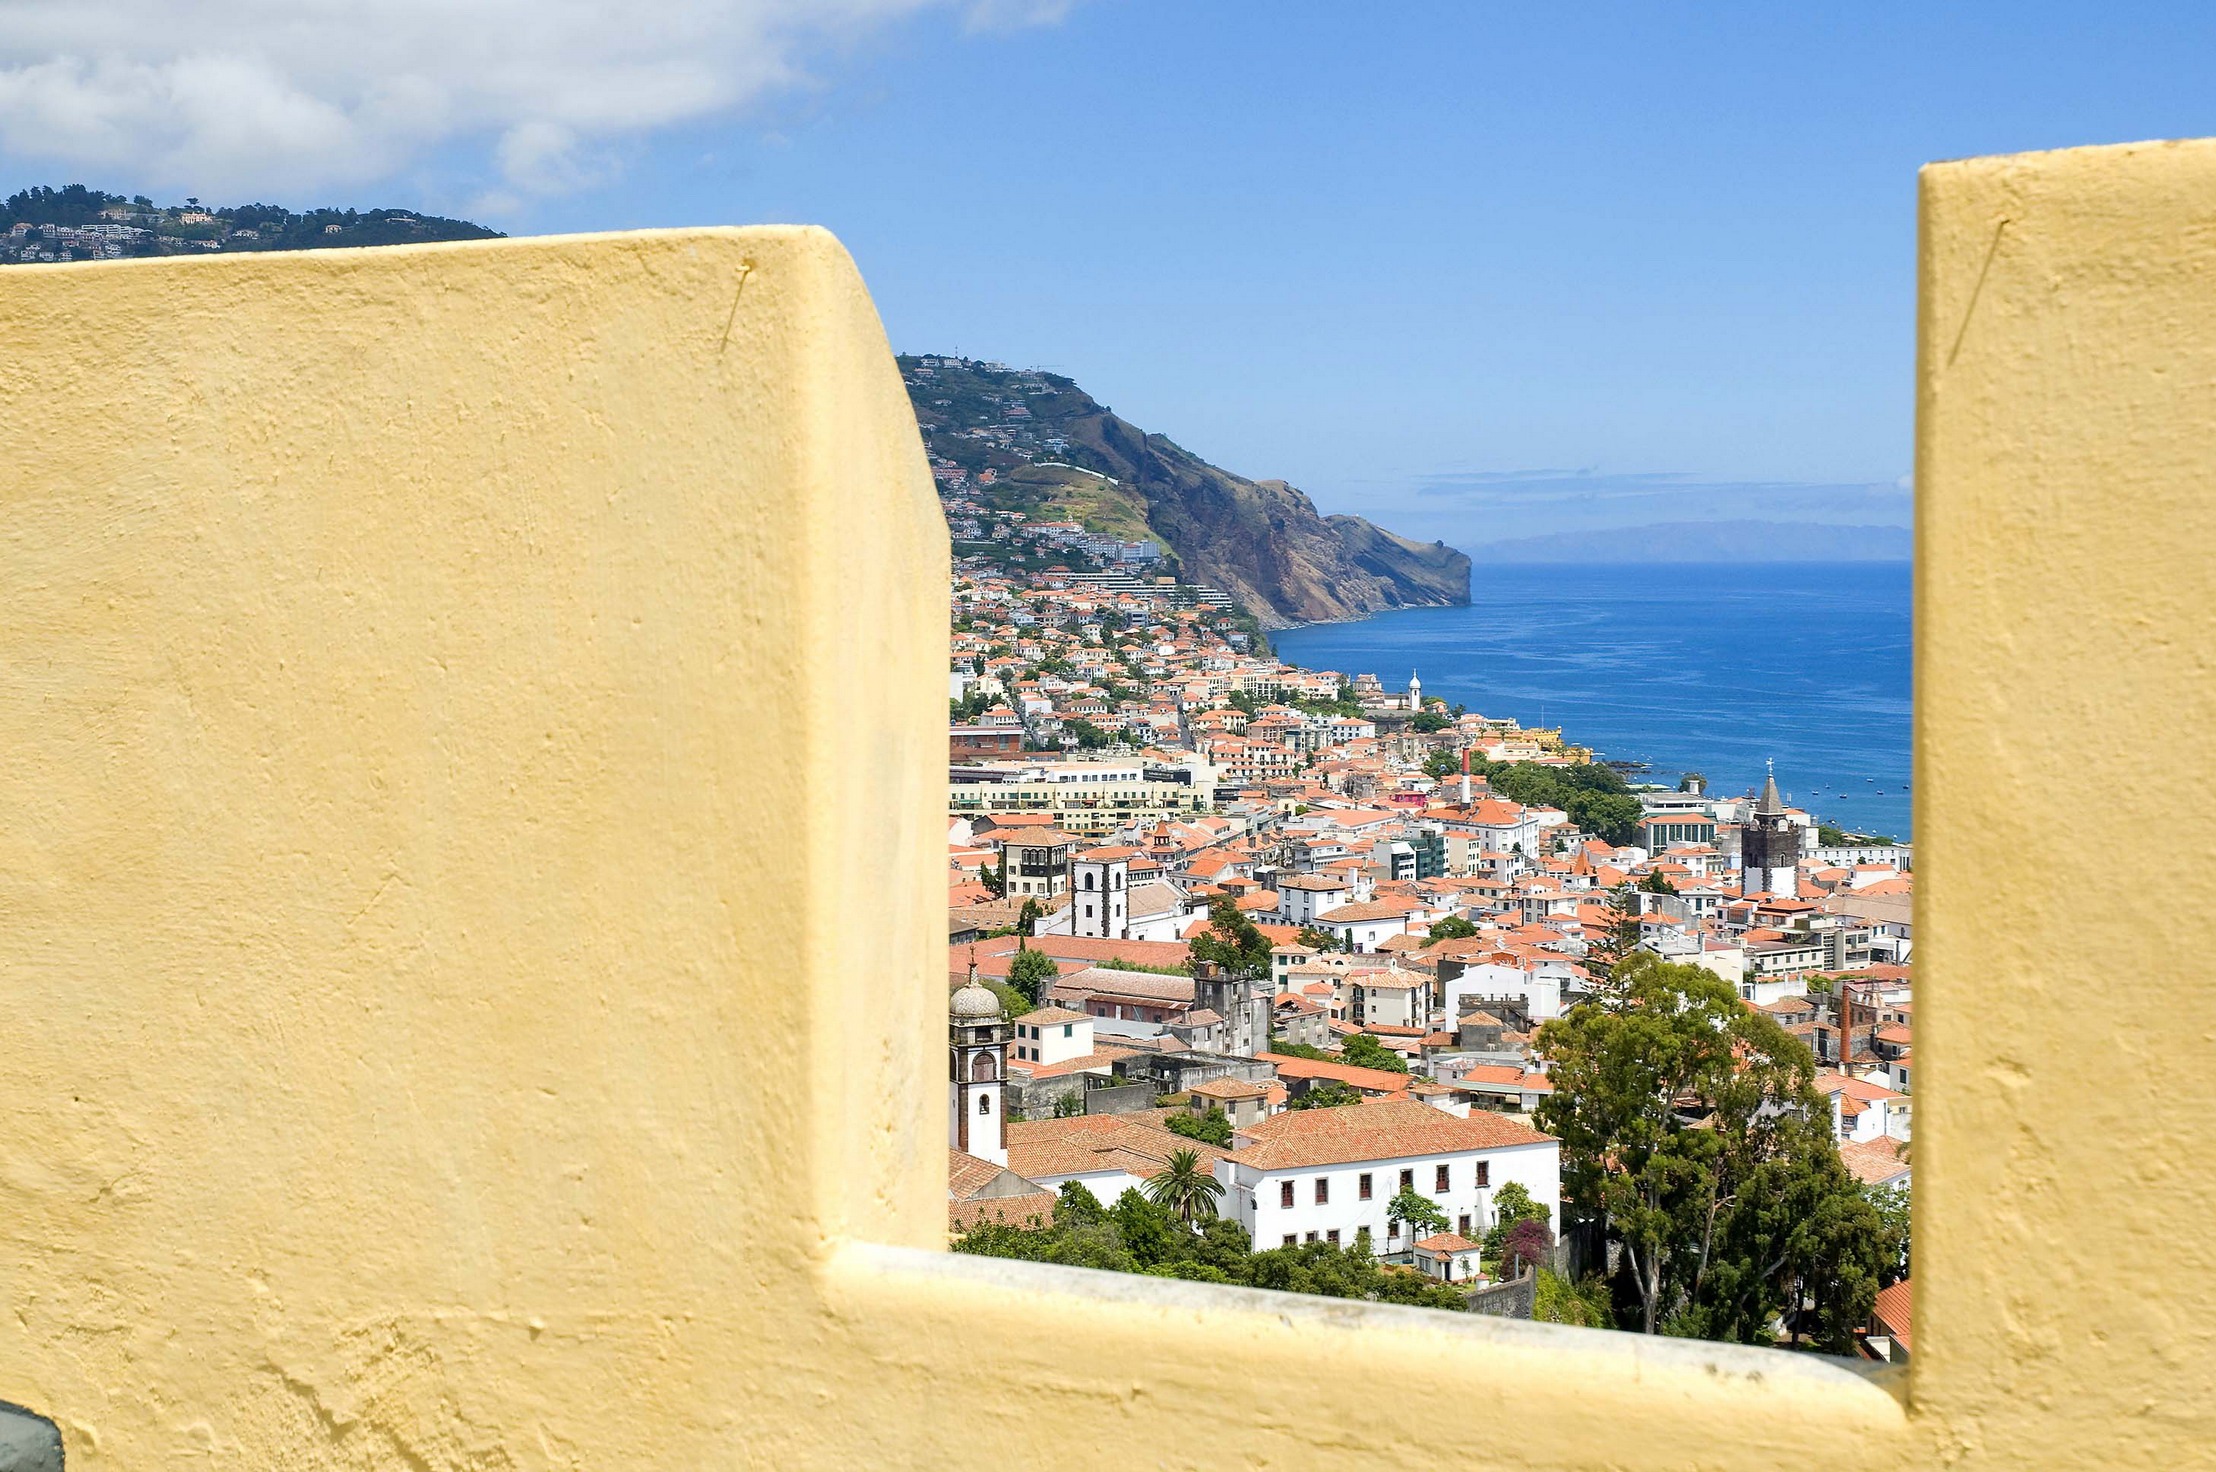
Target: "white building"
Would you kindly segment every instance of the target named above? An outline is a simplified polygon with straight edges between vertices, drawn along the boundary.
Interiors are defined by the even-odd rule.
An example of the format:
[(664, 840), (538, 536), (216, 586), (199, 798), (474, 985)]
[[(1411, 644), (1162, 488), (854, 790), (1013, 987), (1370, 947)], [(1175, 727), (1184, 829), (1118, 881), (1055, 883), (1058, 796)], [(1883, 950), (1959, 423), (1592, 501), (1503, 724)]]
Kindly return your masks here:
[(1352, 881), (1340, 875), (1304, 874), (1282, 878), (1277, 882), (1278, 914), (1284, 924), (1294, 926), (1311, 926), (1322, 913), (1349, 904), (1353, 898)]
[(1374, 952), (1388, 938), (1407, 933), (1410, 915), (1423, 913), (1423, 907), (1409, 902), (1375, 900), (1337, 906), (1318, 915), (1311, 923), (1354, 953), (1363, 954)]
[(1570, 961), (1528, 962), (1504, 951), (1492, 956), (1465, 962), (1459, 972), (1444, 983), (1445, 1013), (1450, 1025), (1481, 999), (1515, 999), (1521, 1002), (1534, 1022), (1562, 1016), (1564, 985), (1576, 975)]
[(1094, 1052), (1094, 1019), (1088, 1014), (1050, 1005), (1015, 1018), (1012, 1048), (1017, 1061), (1049, 1066), (1088, 1056)]
[(1541, 857), (1539, 815), (1533, 810), (1504, 799), (1482, 798), (1471, 804), (1431, 810), (1424, 816), (1438, 823), (1448, 836), (1465, 840), (1460, 856), (1451, 851), (1458, 846), (1450, 844), (1450, 866), (1456, 858), (1485, 853), (1518, 855), (1526, 865)]
[(1463, 1119), (1411, 1100), (1382, 1100), (1355, 1105), (1283, 1112), (1234, 1132), (1234, 1151), (1216, 1160), (1215, 1173), (1225, 1190), (1218, 1209), (1247, 1229), (1257, 1250), (1319, 1240), (1351, 1245), (1365, 1227), (1379, 1255), (1413, 1247), (1387, 1219), (1387, 1204), (1405, 1187), (1425, 1197), (1443, 1213), (1456, 1235), (1476, 1240), (1494, 1223), (1492, 1196), (1504, 1183), (1518, 1182), (1559, 1221), (1559, 1142), (1499, 1114), (1475, 1111)]

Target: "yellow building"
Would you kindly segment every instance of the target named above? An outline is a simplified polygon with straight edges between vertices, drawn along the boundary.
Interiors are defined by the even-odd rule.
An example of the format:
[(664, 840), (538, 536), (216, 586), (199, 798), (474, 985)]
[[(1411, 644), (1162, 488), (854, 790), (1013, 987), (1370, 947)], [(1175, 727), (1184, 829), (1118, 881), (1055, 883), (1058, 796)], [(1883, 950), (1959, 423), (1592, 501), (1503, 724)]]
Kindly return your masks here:
[[(2216, 1438), (2216, 1296), (2207, 883), (2188, 865), (2152, 887), (2128, 864), (2065, 892), (2044, 840), (2054, 791), (2092, 788), (2082, 836), (2120, 852), (2216, 818), (2206, 785), (2142, 779), (2210, 766), (2216, 509), (2206, 484), (2216, 421), (2216, 145), (2183, 143), (1951, 163), (1925, 174), (1918, 484), (1919, 1112), (1914, 1366), (1875, 1374), (1807, 1357), (945, 1254), (941, 1055), (946, 541), (898, 377), (858, 279), (833, 241), (811, 230), (711, 231), (6, 270), (4, 614), (0, 627), (0, 991), (10, 1023), (1, 1117), (0, 1396), (52, 1417), (75, 1467), (522, 1469), (1081, 1466), (1627, 1469), (2167, 1469), (2208, 1465)], [(2125, 735), (2090, 757), (2067, 737), (2096, 709)], [(2101, 1006), (2084, 1005), (2084, 949), (2108, 961)]]

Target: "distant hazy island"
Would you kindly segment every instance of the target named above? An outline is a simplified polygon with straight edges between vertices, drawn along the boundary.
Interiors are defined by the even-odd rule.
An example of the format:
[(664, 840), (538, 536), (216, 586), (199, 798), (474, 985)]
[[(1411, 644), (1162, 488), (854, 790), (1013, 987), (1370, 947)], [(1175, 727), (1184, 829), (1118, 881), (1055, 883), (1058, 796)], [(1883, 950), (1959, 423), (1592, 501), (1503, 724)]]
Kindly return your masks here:
[(1475, 563), (1701, 563), (1724, 562), (1898, 562), (1912, 559), (1912, 533), (1905, 527), (1752, 521), (1719, 521), (1654, 524), (1614, 529), (1555, 533), (1470, 546), (1466, 549)]

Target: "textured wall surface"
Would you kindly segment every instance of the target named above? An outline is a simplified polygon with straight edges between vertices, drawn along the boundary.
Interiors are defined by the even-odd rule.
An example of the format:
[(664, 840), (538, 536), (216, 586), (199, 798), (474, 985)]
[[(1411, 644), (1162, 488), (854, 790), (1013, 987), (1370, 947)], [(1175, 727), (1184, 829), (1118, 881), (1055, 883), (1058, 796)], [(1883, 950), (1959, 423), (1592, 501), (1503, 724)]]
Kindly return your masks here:
[(765, 1418), (804, 1419), (813, 1392), (788, 1378), (815, 1262), (854, 1210), (942, 1241), (942, 1167), (943, 1104), (912, 1116), (886, 1104), (935, 1071), (940, 982), (946, 539), (902, 387), (863, 287), (837, 242), (819, 231), (757, 229), (0, 271), (0, 571), (0, 1005), (8, 1017), (0, 1136), (0, 1394), (57, 1419), (78, 1462), (154, 1467), (197, 1452), (238, 1467), (742, 1466)]
[[(0, 1126), (0, 1396), (55, 1418), (75, 1465), (459, 1469), (963, 1466), (2171, 1469), (2210, 1461), (2215, 1194), (2208, 928), (2191, 842), (2206, 832), (2216, 354), (2216, 147), (2188, 144), (1967, 162), (1927, 172), (1921, 374), (1919, 1304), (1914, 1372), (1871, 1377), (1813, 1358), (942, 1255), (940, 848), (945, 542), (899, 383), (859, 282), (823, 234), (723, 231), (0, 271), (0, 432), (11, 473), (0, 485), (0, 1002), (10, 1020)], [(2118, 861), (2089, 889), (2063, 890), (2046, 856), (2088, 832)]]
[(1992, 1465), (2158, 1467), (2216, 1462), (2216, 922), (2205, 850), (2216, 816), (2216, 205), (2216, 141), (2076, 150), (1933, 166), (1925, 175), (1918, 477), (1918, 946), (1916, 1403), (1957, 1447)]

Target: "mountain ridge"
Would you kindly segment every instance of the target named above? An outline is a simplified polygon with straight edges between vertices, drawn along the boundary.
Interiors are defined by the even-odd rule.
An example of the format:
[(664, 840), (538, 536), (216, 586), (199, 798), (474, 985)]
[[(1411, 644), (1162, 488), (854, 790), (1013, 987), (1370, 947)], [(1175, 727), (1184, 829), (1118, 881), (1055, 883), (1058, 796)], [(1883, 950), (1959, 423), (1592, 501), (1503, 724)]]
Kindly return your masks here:
[(956, 483), (994, 508), (1064, 516), (1094, 531), (1151, 538), (1173, 555), (1184, 577), (1228, 594), (1265, 628), (1353, 619), (1394, 608), (1467, 604), (1470, 559), (1445, 543), (1416, 543), (1353, 515), (1322, 516), (1306, 494), (1281, 479), (1250, 479), (1215, 466), (1167, 437), (1132, 426), (1062, 375), (935, 355), (902, 355), (899, 360), (942, 491)]

